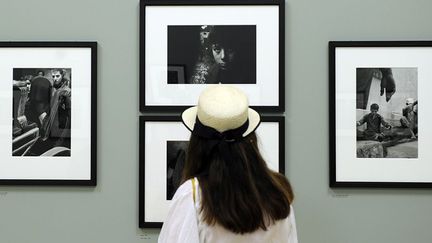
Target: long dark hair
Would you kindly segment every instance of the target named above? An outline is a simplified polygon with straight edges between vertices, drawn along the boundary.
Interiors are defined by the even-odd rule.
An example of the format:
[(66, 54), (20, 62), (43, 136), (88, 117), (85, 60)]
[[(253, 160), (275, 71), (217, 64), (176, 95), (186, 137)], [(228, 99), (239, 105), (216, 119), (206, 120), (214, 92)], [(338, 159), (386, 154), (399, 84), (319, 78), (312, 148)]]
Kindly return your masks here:
[(231, 161), (225, 161), (219, 152), (211, 149), (211, 142), (207, 139), (192, 135), (190, 139), (182, 180), (185, 181), (194, 177), (198, 177), (201, 191), (201, 211), (204, 222), (210, 225), (218, 224), (235, 233), (247, 233), (252, 232), (260, 228), (266, 230), (268, 226), (278, 220), (286, 218), (290, 212), (290, 204), (293, 199), (293, 193), (290, 184), (286, 178), (279, 173), (270, 170), (259, 152), (257, 138), (254, 132), (240, 141), (230, 142), (228, 147), (232, 156)]

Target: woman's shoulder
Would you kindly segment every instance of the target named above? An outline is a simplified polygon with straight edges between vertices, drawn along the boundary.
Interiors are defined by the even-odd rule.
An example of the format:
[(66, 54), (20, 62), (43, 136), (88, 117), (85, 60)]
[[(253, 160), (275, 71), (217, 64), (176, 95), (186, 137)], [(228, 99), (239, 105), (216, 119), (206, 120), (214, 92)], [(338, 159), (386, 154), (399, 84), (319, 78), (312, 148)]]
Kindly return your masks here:
[[(181, 197), (189, 196), (192, 194), (193, 190), (193, 184), (192, 180), (194, 179), (190, 179), (181, 184), (178, 188), (174, 195), (173, 200), (174, 200)], [(197, 180), (195, 179), (194, 180), (196, 184), (197, 182)]]

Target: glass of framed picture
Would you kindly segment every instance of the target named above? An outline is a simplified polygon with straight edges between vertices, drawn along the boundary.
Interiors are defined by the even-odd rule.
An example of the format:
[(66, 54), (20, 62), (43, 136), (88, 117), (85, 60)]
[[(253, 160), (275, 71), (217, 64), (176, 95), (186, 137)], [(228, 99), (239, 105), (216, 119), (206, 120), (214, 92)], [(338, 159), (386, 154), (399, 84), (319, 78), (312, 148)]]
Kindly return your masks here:
[[(139, 184), (139, 226), (142, 228), (160, 228), (164, 219), (166, 218), (172, 198), (179, 185), (181, 174), (185, 161), (185, 155), (190, 136), (190, 132), (183, 124), (179, 116), (142, 116), (140, 119), (140, 141), (139, 145), (140, 155)], [(260, 125), (256, 131), (258, 139), (260, 150), (270, 169), (283, 173), (285, 169), (284, 154), (284, 117), (274, 116), (262, 116)]]
[(329, 97), (330, 117), (330, 187), (432, 187), (432, 151), (426, 148), (432, 143), (432, 128), (426, 124), (432, 123), (432, 115), (427, 114), (425, 105), (432, 102), (432, 96), (427, 93), (432, 87), (432, 41), (387, 41), (367, 42), (329, 42), (330, 71), (330, 93)]
[(96, 74), (97, 42), (0, 42), (0, 99), (0, 159), (0, 185), (96, 185)]
[(258, 0), (248, 1), (226, 1), (214, 0), (196, 1), (188, 0), (177, 2), (162, 0), (141, 0), (140, 39), (140, 108), (142, 112), (151, 111), (180, 111), (190, 106), (194, 105), (201, 91), (209, 84), (231, 84), (240, 87), (250, 98), (250, 105), (259, 111), (284, 111), (284, 1), (279, 0), (273, 1)]

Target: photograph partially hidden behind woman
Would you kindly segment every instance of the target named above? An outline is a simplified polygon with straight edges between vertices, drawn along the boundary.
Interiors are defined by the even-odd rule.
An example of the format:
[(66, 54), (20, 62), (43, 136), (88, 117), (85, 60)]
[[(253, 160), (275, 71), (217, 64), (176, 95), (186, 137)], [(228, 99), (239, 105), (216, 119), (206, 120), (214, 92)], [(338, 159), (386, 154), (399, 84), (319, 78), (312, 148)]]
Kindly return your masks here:
[(197, 106), (185, 110), (182, 115), (182, 120), (185, 125), (192, 133), (187, 151), (185, 166), (183, 170), (182, 183), (174, 195), (169, 213), (164, 223), (158, 239), (158, 243), (294, 243), (298, 243), (294, 212), (291, 205), (294, 197), (290, 184), (285, 176), (269, 169), (258, 148), (257, 138), (255, 132), (260, 123), (260, 115), (249, 107), (247, 96), (237, 88), (221, 84), (210, 86), (201, 93)]

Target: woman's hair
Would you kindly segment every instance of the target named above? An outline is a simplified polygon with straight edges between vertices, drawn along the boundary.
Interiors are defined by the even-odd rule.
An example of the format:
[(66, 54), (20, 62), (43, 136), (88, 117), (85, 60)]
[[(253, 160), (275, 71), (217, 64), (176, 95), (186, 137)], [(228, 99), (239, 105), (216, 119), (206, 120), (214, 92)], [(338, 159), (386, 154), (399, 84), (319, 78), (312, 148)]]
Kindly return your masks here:
[(193, 135), (191, 136), (182, 177), (184, 181), (194, 177), (198, 177), (201, 190), (201, 211), (204, 222), (210, 225), (219, 224), (230, 231), (241, 234), (255, 231), (260, 228), (266, 230), (268, 226), (278, 220), (286, 218), (290, 212), (290, 203), (293, 199), (293, 192), (287, 179), (279, 173), (270, 170), (259, 152), (257, 138), (254, 132), (241, 140), (227, 143), (232, 157), (229, 161), (224, 161), (223, 156), (211, 145), (212, 141)]

